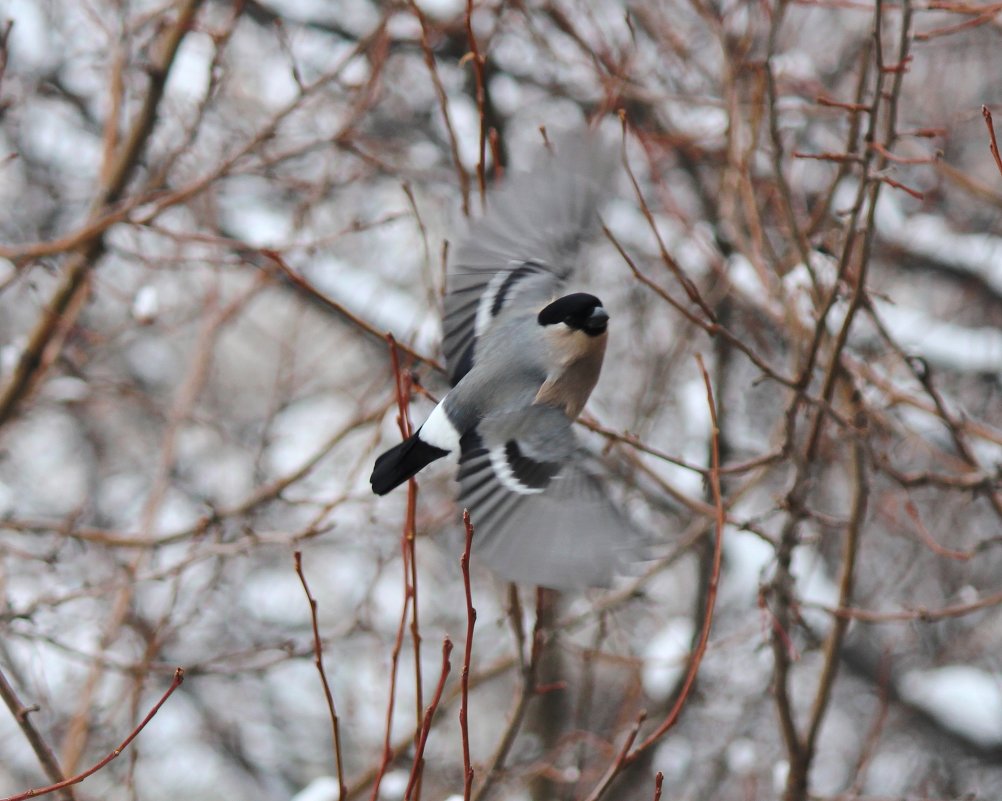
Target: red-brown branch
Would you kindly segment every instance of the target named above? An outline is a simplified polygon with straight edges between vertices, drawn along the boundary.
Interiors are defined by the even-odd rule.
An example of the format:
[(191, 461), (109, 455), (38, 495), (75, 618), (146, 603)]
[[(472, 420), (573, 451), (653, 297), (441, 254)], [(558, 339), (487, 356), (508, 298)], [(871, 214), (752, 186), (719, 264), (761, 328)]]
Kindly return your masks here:
[(464, 801), (471, 801), (474, 775), (470, 754), (468, 710), (469, 678), (474, 630), (477, 614), (473, 605), (470, 572), (470, 561), (474, 529), (468, 510), (464, 509), (463, 516), (465, 531), (465, 548), (460, 560), (465, 592), (467, 619), (466, 638), (461, 677), (461, 701), (459, 715), (463, 752), (464, 780)]
[[(410, 630), (414, 655), (415, 691), (415, 739), (419, 737), (422, 726), (423, 686), (421, 660), (421, 642), (418, 606), (418, 584), (416, 562), (416, 515), (418, 484), (412, 477), (408, 482), (408, 492), (406, 512), (401, 541), (404, 581), (405, 611), (408, 598), (410, 602)], [(401, 369), (396, 341), (391, 335), (387, 335), (395, 384), (398, 407), (398, 424), (403, 439), (409, 438), (413, 433), (409, 415), (409, 406), (412, 380), (409, 372)]]
[(856, 154), (846, 153), (832, 153), (828, 152), (815, 154), (796, 151), (792, 151), (793, 158), (812, 160), (827, 161), (839, 163), (860, 163), (862, 160), (860, 156)]
[[(371, 336), (383, 341), (387, 335), (373, 326), (324, 293), (301, 275), (290, 267), (279, 252), (269, 249), (261, 249), (260, 253), (272, 261), (278, 274), (299, 290)], [(404, 344), (396, 342), (395, 347), (414, 360), (425, 364), (439, 372), (444, 372), (444, 367), (435, 359), (421, 354)]]
[(938, 158), (934, 156), (905, 157), (893, 153), (880, 142), (873, 142), (868, 145), (880, 155), (887, 160), (898, 164), (913, 165), (926, 165), (935, 164)]
[(77, 784), (99, 771), (119, 756), (131, 743), (154, 717), (167, 700), (181, 684), (184, 679), (184, 668), (178, 667), (175, 671), (171, 684), (166, 691), (143, 719), (117, 747), (101, 760), (90, 768), (63, 781), (44, 787), (30, 789), (22, 793), (2, 799), (0, 801), (23, 801), (60, 790), (66, 787)]
[(630, 750), (646, 717), (646, 711), (642, 710), (638, 715), (616, 757), (599, 783), (587, 797), (586, 801), (597, 801), (608, 788), (616, 777), (631, 760)]
[(990, 22), (999, 14), (999, 6), (989, 7), (982, 15), (966, 20), (962, 22), (923, 32), (915, 33), (914, 37), (916, 41), (928, 41), (932, 39), (957, 33), (964, 30), (984, 25)]
[(332, 692), (323, 663), (322, 645), (319, 630), (317, 609), (318, 605), (309, 588), (302, 566), (302, 554), (298, 550), (294, 552), (294, 565), (310, 607), (311, 622), (313, 637), (314, 661), (318, 671), (328, 707), (332, 728), (333, 744), (339, 790), (338, 800), (343, 801), (346, 797), (347, 792), (345, 783), (338, 717)]
[(476, 102), (478, 111), (479, 125), (477, 176), (482, 208), (486, 201), (486, 180), (485, 163), (487, 135), (485, 113), (484, 62), (484, 56), (480, 53), (479, 48), (472, 24), (473, 8), (473, 0), (467, 0), (466, 19), (466, 26), (467, 36), (470, 47), (469, 57), (473, 64)]
[(863, 103), (839, 101), (820, 94), (815, 100), (818, 105), (826, 107), (837, 108), (853, 112), (869, 112), (870, 108), (869, 104)]
[(712, 566), (707, 589), (706, 610), (698, 641), (689, 661), (687, 672), (677, 699), (661, 724), (631, 751), (632, 746), (646, 713), (641, 714), (630, 733), (626, 743), (599, 782), (587, 797), (585, 801), (598, 801), (623, 769), (637, 760), (642, 753), (659, 741), (662, 736), (677, 723), (683, 706), (691, 694), (697, 674), (707, 647), (715, 608), (721, 566), (723, 533), (726, 519), (720, 483), (719, 433), (717, 413), (711, 382), (701, 357), (697, 353), (696, 358), (704, 380), (711, 419), (711, 465), (709, 476), (716, 513), (715, 526), (716, 532)]
[(833, 607), (804, 601), (802, 606), (820, 609), (840, 618), (855, 620), (864, 623), (919, 622), (931, 622), (951, 618), (961, 617), (985, 609), (1002, 605), (1002, 590), (975, 601), (964, 604), (956, 604), (936, 609), (932, 609), (922, 606), (916, 608), (892, 612), (883, 612), (851, 607)]
[[(40, 708), (34, 705), (30, 706), (23, 704), (16, 694), (15, 689), (0, 670), (0, 697), (9, 709), (48, 777), (54, 783), (63, 782), (65, 778), (57, 758), (49, 745), (31, 721), (30, 714)], [(73, 801), (74, 795), (69, 787), (60, 796), (66, 801)], [(3, 35), (0, 33), (0, 51), (3, 45)], [(0, 66), (2, 66), (2, 57), (0, 57)]]
[(423, 56), (432, 81), (448, 137), (454, 167), (459, 180), (462, 198), (462, 206), (464, 215), (468, 217), (470, 213), (469, 196), (469, 177), (463, 167), (459, 152), (458, 140), (448, 108), (448, 98), (436, 65), (435, 55), (429, 40), (429, 29), (427, 19), (419, 6), (414, 0), (410, 0), (409, 4), (411, 9), (418, 21), (421, 29), (420, 40)]
[(689, 663), (688, 670), (677, 700), (660, 726), (643, 740), (628, 758), (630, 762), (634, 761), (642, 751), (650, 747), (676, 723), (693, 686), (708, 643), (713, 620), (721, 567), (723, 534), (726, 519), (720, 483), (719, 430), (715, 399), (709, 376), (700, 355), (695, 355), (704, 380), (711, 420), (711, 452), (710, 485), (716, 511), (714, 552), (708, 585), (705, 615), (697, 644)]
[(961, 551), (941, 546), (932, 535), (922, 520), (917, 507), (909, 497), (905, 504), (905, 512), (915, 525), (920, 538), (927, 547), (938, 556), (957, 561), (967, 561), (974, 557), (977, 552), (973, 550)]
[[(493, 756), (483, 782), (477, 790), (473, 801), (480, 801), (487, 798), (504, 767), (505, 762), (517, 735), (524, 721), (529, 702), (539, 692), (538, 671), (543, 642), (543, 626), (542, 621), (545, 590), (538, 588), (536, 596), (536, 615), (527, 661), (522, 661), (522, 681), (514, 709)], [(524, 660), (524, 636), (521, 619), (521, 606), (518, 601), (518, 590), (513, 583), (510, 587), (511, 608), (510, 613), (517, 643), (520, 660)]]
[(999, 151), (991, 112), (986, 105), (982, 105), (982, 114), (989, 132), (989, 148), (998, 170), (1002, 175), (1002, 158)]
[(924, 200), (925, 197), (923, 193), (891, 178), (885, 175), (875, 176), (875, 179), (892, 187), (905, 192), (917, 200)]
[(404, 796), (404, 801), (410, 801), (415, 790), (419, 784), (424, 762), (423, 756), (435, 712), (440, 702), (446, 679), (450, 671), (450, 656), (453, 646), (451, 640), (446, 636), (443, 641), (442, 656), (442, 665), (438, 683), (431, 702), (423, 716), (422, 724), (409, 781)]

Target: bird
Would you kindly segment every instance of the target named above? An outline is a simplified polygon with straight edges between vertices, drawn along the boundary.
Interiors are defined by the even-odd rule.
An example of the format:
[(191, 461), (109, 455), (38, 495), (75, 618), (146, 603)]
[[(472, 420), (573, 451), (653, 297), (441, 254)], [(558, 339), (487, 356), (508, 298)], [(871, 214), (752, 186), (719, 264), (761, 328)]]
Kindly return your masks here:
[(510, 173), (488, 193), (484, 215), (469, 223), (457, 240), (447, 272), (443, 322), (443, 349), (451, 388), (412, 436), (377, 457), (370, 479), (373, 492), (383, 496), (438, 459), (459, 452), (459, 504), (469, 510), (476, 531), (473, 554), (504, 580), (561, 590), (606, 586), (637, 562), (642, 538), (606, 493), (603, 476), (572, 430), (599, 378), (607, 343), (610, 316), (598, 296), (582, 291), (566, 292), (577, 271), (579, 250), (597, 227), (599, 207), (609, 194), (615, 163), (612, 150), (595, 131), (577, 131), (548, 143), (527, 173)]

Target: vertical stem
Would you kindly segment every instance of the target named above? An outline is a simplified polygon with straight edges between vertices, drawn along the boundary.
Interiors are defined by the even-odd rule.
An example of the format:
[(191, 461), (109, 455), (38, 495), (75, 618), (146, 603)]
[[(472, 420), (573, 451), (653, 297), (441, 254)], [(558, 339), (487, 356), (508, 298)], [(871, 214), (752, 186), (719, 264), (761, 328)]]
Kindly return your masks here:
[(472, 652), (473, 637), (477, 614), (472, 601), (472, 593), (469, 567), (474, 530), (468, 510), (464, 510), (463, 519), (465, 530), (465, 548), (460, 560), (465, 592), (467, 619), (466, 638), (461, 677), (461, 703), (459, 715), (462, 739), (464, 774), (464, 801), (470, 801), (472, 794), (472, 786), (474, 775), (470, 754), (468, 710), (469, 675)]
[(408, 784), (404, 796), (404, 801), (409, 801), (419, 798), (421, 777), (423, 771), (424, 753), (433, 718), (441, 699), (446, 679), (450, 671), (450, 656), (453, 646), (449, 638), (445, 637), (443, 642), (442, 655), (442, 664), (438, 683), (431, 702), (422, 717), (422, 722), (416, 747), (414, 761)]
[[(843, 543), (842, 570), (839, 582), (839, 593), (838, 608), (851, 607), (854, 574), (860, 538), (866, 514), (869, 490), (866, 472), (865, 449), (859, 437), (853, 437), (852, 444), (854, 491), (853, 504), (848, 527)], [(826, 711), (829, 705), (841, 655), (841, 647), (849, 621), (848, 617), (835, 616), (824, 648), (824, 663), (805, 738), (803, 751), (805, 760), (810, 762), (814, 755), (819, 731)], [(857, 405), (856, 428), (865, 428), (866, 422), (861, 402), (858, 396), (854, 400)]]
[(484, 56), (480, 53), (472, 22), (474, 0), (467, 0), (466, 21), (467, 36), (474, 70), (475, 90), (475, 96), (479, 119), (479, 131), (477, 177), (482, 209), (486, 204), (486, 186), (485, 165), (487, 132), (486, 131), (485, 105), (484, 68)]
[(310, 607), (311, 622), (313, 637), (315, 662), (321, 681), (327, 704), (332, 725), (333, 744), (339, 789), (338, 801), (345, 801), (347, 791), (345, 783), (339, 725), (339, 721), (332, 692), (323, 663), (323, 655), (317, 613), (318, 605), (309, 588), (302, 566), (302, 552), (297, 550), (294, 554), (294, 566), (301, 583)]

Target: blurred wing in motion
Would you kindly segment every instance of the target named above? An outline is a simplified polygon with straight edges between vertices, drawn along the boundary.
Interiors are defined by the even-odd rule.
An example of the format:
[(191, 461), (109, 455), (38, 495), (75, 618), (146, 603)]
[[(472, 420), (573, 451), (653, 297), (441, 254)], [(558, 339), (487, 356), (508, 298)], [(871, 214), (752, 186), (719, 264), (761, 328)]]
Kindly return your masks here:
[(461, 505), (469, 509), (476, 530), (474, 554), (497, 574), (512, 581), (559, 589), (609, 585), (614, 576), (627, 572), (630, 565), (642, 559), (643, 540), (609, 500), (597, 476), (586, 468), (586, 455), (578, 445), (567, 416), (552, 407), (536, 406), (485, 420), (478, 429), (462, 438), (459, 473)]
[(556, 295), (558, 290), (573, 272), (580, 245), (593, 228), (614, 167), (614, 150), (595, 133), (583, 131), (556, 140), (553, 153), (544, 150), (531, 172), (512, 175), (488, 195), (486, 215), (470, 224), (455, 246), (447, 280), (444, 322), (444, 348), (449, 376), (454, 386), (469, 370), (475, 361), (477, 340), (498, 316), (510, 308), (542, 305)]

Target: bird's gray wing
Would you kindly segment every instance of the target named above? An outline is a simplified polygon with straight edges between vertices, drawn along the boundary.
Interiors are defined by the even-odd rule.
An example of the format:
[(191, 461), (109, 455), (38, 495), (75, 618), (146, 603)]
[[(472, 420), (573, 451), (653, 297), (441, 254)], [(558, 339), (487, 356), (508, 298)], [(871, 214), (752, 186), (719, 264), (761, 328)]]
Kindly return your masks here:
[(588, 468), (586, 455), (577, 443), (568, 418), (559, 409), (537, 406), (487, 419), (462, 439), (459, 470), (460, 504), (469, 510), (475, 529), (473, 555), (507, 580), (559, 589), (609, 585), (614, 576), (628, 572), (629, 566), (643, 558), (643, 540), (607, 497), (598, 475)]
[(596, 133), (581, 131), (556, 140), (553, 152), (543, 152), (530, 172), (510, 175), (488, 195), (486, 212), (459, 237), (452, 252), (446, 287), (443, 346), (450, 378), (454, 386), (474, 365), (477, 340), (498, 316), (508, 308), (541, 305), (551, 299), (573, 271), (579, 247), (594, 227), (600, 202), (606, 193), (614, 164), (614, 151)]

